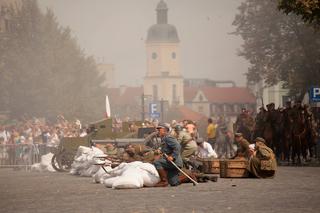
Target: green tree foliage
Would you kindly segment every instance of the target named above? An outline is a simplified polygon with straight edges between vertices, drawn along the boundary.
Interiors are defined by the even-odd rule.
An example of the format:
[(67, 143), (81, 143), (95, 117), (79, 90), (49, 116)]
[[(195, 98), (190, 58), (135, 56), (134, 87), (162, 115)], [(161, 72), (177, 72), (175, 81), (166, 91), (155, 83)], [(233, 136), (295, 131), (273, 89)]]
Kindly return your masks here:
[(269, 85), (273, 85), (282, 80), (293, 94), (301, 94), (307, 90), (311, 85), (319, 85), (320, 73), (320, 36), (319, 32), (315, 32), (314, 29), (308, 26), (297, 16), (293, 14), (289, 15), (282, 14), (277, 8), (277, 3), (275, 0), (271, 1), (259, 0), (246, 0), (239, 8), (239, 14), (237, 14), (233, 23), (236, 27), (235, 35), (239, 35), (243, 38), (244, 42), (239, 54), (248, 60), (251, 64), (248, 70), (247, 79), (252, 82), (258, 82), (263, 79)]
[(287, 14), (292, 13), (294, 13), (301, 16), (303, 20), (307, 23), (315, 24), (313, 25), (317, 28), (319, 28), (320, 26), (320, 0), (279, 0), (279, 6), (278, 4), (279, 9)]
[(96, 68), (95, 62), (91, 57), (87, 57), (77, 44), (76, 40), (71, 34), (70, 29), (61, 27), (56, 20), (53, 12), (49, 10), (44, 14), (39, 10), (36, 0), (23, 1), (23, 5), (11, 21), (12, 26), (12, 30), (0, 35), (0, 110), (9, 110), (14, 117), (18, 117), (22, 115), (52, 117), (62, 114), (69, 118), (78, 118), (86, 120), (86, 121), (103, 117), (104, 107), (104, 100), (105, 88), (101, 87), (104, 76), (100, 76)]

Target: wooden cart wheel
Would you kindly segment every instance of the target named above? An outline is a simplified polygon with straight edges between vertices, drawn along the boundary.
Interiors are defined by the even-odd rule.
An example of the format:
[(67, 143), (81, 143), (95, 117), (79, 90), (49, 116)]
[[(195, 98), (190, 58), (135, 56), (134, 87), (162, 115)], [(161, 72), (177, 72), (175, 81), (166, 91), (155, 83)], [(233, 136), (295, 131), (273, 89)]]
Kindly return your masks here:
[(63, 172), (65, 170), (61, 169), (60, 170), (59, 159), (58, 161), (59, 157), (58, 158), (56, 154), (55, 154), (54, 154), (51, 160), (52, 167), (57, 171), (59, 172)]
[(62, 153), (54, 155), (51, 162), (53, 167), (56, 171), (62, 172), (66, 172), (70, 171), (72, 162), (73, 162), (73, 154), (66, 152), (62, 152)]

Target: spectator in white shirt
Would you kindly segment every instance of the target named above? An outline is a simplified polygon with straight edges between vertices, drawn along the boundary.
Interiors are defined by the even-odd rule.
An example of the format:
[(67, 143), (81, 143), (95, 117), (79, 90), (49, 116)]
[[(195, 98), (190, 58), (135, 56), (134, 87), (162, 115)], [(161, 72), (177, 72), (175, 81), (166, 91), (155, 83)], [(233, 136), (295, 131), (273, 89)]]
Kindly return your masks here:
[(198, 156), (196, 157), (203, 158), (216, 158), (218, 157), (216, 153), (213, 149), (211, 145), (207, 142), (205, 142), (203, 138), (198, 138), (196, 141), (198, 146), (198, 150), (196, 154)]
[(3, 138), (3, 144), (6, 144), (8, 141), (10, 136), (3, 126), (0, 125), (0, 137)]

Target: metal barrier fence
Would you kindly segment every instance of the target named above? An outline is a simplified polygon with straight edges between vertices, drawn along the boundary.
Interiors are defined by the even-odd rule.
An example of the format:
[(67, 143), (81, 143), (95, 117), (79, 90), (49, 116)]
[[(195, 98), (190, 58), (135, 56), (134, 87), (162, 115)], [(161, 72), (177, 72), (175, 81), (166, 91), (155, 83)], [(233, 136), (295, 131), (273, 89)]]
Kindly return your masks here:
[(45, 144), (0, 144), (0, 168), (3, 167), (27, 167), (35, 163), (39, 163), (41, 160), (41, 156), (48, 153), (48, 149)]

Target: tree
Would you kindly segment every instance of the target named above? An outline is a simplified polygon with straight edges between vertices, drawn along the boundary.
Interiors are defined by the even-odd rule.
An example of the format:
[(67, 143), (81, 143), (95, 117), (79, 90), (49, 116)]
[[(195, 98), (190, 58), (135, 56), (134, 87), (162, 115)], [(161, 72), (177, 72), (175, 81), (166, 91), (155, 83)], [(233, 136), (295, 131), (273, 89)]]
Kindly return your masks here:
[(1, 110), (9, 110), (14, 117), (18, 117), (25, 113), (31, 116), (41, 116), (53, 118), (59, 114), (63, 114), (68, 118), (79, 118), (87, 120), (97, 119), (103, 115), (104, 107), (105, 88), (101, 86), (104, 76), (100, 76), (96, 68), (95, 62), (92, 57), (87, 57), (84, 52), (78, 45), (75, 38), (71, 36), (70, 29), (61, 27), (58, 23), (52, 11), (48, 10), (44, 15), (38, 8), (37, 1), (33, 0), (23, 1), (22, 6), (11, 21), (14, 28), (2, 36), (0, 34), (0, 96)]
[(319, 84), (320, 74), (320, 39), (319, 32), (315, 32), (312, 28), (306, 25), (297, 15), (291, 14), (287, 16), (277, 10), (277, 3), (275, 0), (271, 1), (257, 0), (246, 0), (239, 8), (239, 14), (237, 14), (233, 23), (236, 27), (235, 35), (239, 35), (243, 38), (244, 43), (239, 53), (239, 55), (247, 59), (251, 64), (248, 70), (247, 75), (248, 81), (255, 82), (263, 80), (269, 85), (273, 85), (282, 80), (293, 94), (302, 94), (312, 85)]
[(292, 13), (294, 13), (301, 16), (304, 22), (314, 24), (315, 27), (318, 28), (320, 27), (320, 1), (318, 0), (279, 0), (279, 4), (278, 6), (280, 10), (287, 14)]

